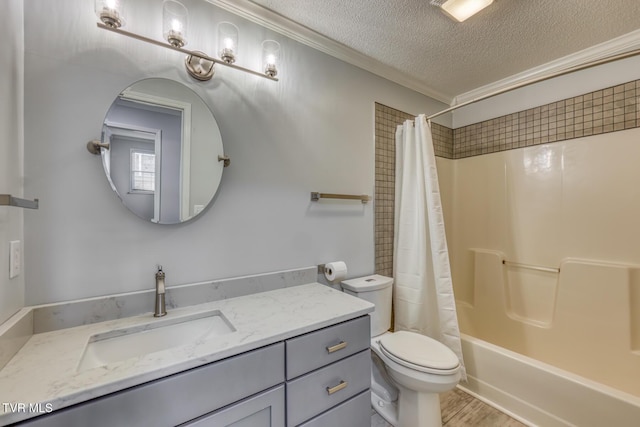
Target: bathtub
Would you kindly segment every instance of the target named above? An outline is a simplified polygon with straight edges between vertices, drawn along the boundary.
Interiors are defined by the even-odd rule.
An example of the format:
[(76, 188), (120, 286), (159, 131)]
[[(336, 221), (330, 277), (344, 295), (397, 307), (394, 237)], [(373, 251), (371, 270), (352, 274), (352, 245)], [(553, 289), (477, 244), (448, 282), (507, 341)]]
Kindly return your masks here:
[(468, 376), (467, 382), (459, 384), (459, 388), (528, 425), (550, 427), (560, 426), (601, 427), (637, 427), (640, 423), (640, 399), (636, 397), (528, 357), (462, 333), (462, 348)]
[(533, 269), (529, 267), (509, 266), (502, 261), (507, 257), (501, 252), (483, 249), (472, 249), (467, 279), (459, 281), (456, 290), (458, 317), (463, 338), (463, 351), (469, 379), (461, 388), (530, 425), (551, 426), (640, 426), (640, 266), (579, 259), (563, 259), (557, 269)]

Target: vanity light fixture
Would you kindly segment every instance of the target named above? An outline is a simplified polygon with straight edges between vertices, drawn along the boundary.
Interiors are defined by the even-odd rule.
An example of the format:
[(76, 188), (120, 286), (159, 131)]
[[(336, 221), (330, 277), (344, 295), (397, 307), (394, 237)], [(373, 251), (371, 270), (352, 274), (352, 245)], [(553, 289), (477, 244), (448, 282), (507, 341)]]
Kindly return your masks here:
[(449, 0), (445, 1), (439, 0), (432, 0), (431, 4), (439, 6), (443, 12), (451, 18), (459, 22), (462, 22), (469, 18), (493, 3), (493, 0)]
[(163, 5), (163, 36), (166, 42), (143, 36), (139, 34), (127, 31), (121, 28), (125, 23), (123, 17), (123, 0), (95, 0), (95, 11), (100, 21), (96, 25), (102, 29), (110, 31), (158, 46), (168, 48), (186, 54), (185, 65), (188, 73), (197, 80), (204, 81), (210, 80), (214, 74), (214, 65), (218, 64), (226, 66), (274, 81), (278, 81), (277, 74), (277, 64), (280, 53), (280, 46), (278, 42), (269, 39), (263, 43), (262, 71), (255, 71), (235, 64), (238, 52), (238, 27), (228, 22), (223, 22), (218, 27), (218, 43), (220, 59), (209, 56), (202, 51), (188, 50), (183, 47), (187, 44), (188, 11), (185, 6), (175, 0), (164, 0)]

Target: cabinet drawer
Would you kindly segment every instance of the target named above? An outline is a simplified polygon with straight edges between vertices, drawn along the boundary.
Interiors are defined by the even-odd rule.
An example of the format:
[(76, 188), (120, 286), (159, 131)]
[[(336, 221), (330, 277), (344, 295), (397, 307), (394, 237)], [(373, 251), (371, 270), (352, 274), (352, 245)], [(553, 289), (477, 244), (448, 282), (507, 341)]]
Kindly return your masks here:
[(103, 427), (124, 426), (163, 426), (172, 427), (235, 402), (248, 396), (282, 383), (284, 379), (284, 343), (279, 343), (267, 347), (242, 354), (119, 392), (27, 421), (19, 425), (38, 427), (58, 427), (81, 426)]
[(334, 362), (361, 351), (370, 347), (370, 323), (369, 316), (365, 315), (356, 319), (290, 339), (286, 341), (286, 358), (287, 364), (286, 373), (287, 381), (323, 366)]
[(302, 424), (298, 427), (317, 427), (338, 426), (361, 427), (371, 427), (371, 400), (370, 391), (368, 390), (360, 394), (318, 416)]
[(285, 397), (284, 384), (275, 388), (251, 397), (180, 426), (182, 427), (284, 427), (285, 423)]
[(287, 423), (289, 427), (296, 426), (307, 420), (363, 391), (370, 389), (371, 363), (370, 349), (366, 350), (286, 383), (287, 411)]

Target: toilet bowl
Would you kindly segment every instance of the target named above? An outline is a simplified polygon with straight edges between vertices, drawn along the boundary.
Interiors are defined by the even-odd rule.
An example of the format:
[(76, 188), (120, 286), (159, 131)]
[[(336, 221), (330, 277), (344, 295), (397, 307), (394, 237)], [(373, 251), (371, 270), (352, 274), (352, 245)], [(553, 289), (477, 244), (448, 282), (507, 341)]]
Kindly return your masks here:
[(375, 311), (371, 315), (372, 387), (372, 407), (389, 423), (395, 427), (437, 427), (442, 425), (440, 412), (439, 393), (453, 389), (460, 379), (460, 367), (458, 357), (448, 347), (433, 339), (417, 333), (405, 331), (389, 332), (391, 316), (391, 300), (393, 279), (378, 275), (373, 275), (342, 282), (343, 291), (376, 304)]

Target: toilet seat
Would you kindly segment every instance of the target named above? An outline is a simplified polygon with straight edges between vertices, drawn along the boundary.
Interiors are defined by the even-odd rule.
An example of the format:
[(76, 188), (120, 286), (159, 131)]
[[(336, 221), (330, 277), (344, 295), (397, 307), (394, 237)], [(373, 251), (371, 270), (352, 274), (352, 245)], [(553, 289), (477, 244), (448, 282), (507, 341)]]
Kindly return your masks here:
[(381, 337), (379, 341), (380, 349), (385, 356), (397, 363), (408, 368), (427, 373), (438, 375), (449, 375), (456, 372), (459, 368), (459, 359), (450, 349), (443, 344), (429, 337), (420, 334), (407, 331), (398, 331), (398, 332), (387, 334)]

